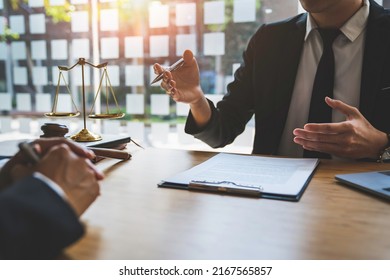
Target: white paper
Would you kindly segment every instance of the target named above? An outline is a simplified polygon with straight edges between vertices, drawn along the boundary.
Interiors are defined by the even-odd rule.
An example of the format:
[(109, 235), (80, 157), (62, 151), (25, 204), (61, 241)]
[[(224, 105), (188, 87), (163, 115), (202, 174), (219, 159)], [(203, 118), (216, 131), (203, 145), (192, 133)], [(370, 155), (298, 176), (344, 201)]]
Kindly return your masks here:
[(256, 0), (234, 0), (234, 5), (233, 10), (234, 10), (233, 14), (233, 18), (234, 22), (238, 23), (239, 22), (252, 22), (256, 20)]
[(11, 48), (12, 56), (13, 60), (23, 60), (27, 58), (26, 53), (26, 43), (24, 42), (12, 42), (11, 44)]
[(375, 0), (375, 3), (376, 1), (379, 5), (383, 5), (383, 0)]
[(126, 113), (131, 114), (144, 114), (144, 95), (142, 94), (126, 94)]
[[(10, 24), (10, 28), (12, 32), (20, 34), (25, 34), (25, 17), (22, 15), (15, 15), (9, 17)], [(4, 17), (1, 17), (2, 23), (0, 23), (1, 30), (4, 34)]]
[(169, 96), (165, 94), (152, 94), (150, 95), (151, 99), (151, 114), (154, 115), (169, 115)]
[(51, 55), (52, 59), (61, 60), (66, 60), (68, 57), (68, 47), (67, 40), (52, 40), (51, 43)]
[(183, 4), (176, 4), (176, 26), (194, 26), (196, 23), (196, 4), (194, 3), (185, 3)]
[(119, 39), (114, 37), (110, 38), (102, 38), (101, 41), (101, 58), (104, 59), (114, 59), (119, 57)]
[(238, 185), (252, 187), (259, 187), (262, 193), (288, 195), (295, 196), (300, 192), (318, 163), (318, 159), (305, 159), (277, 158), (256, 156), (228, 154), (221, 153), (208, 160), (192, 168), (164, 180), (166, 182), (188, 185), (193, 180), (210, 184), (214, 182), (220, 186), (227, 186)]
[(48, 83), (48, 74), (47, 67), (43, 66), (34, 66), (32, 70), (32, 76), (33, 84), (36, 85), (47, 85)]
[(197, 53), (197, 48), (196, 35), (194, 34), (178, 34), (180, 35), (176, 35), (176, 55), (180, 57), (181, 57), (186, 49), (188, 49), (192, 51), (195, 56)]
[(152, 28), (157, 28), (168, 27), (169, 25), (169, 9), (168, 5), (163, 5), (159, 2), (155, 1), (149, 4), (149, 27)]
[(169, 36), (167, 35), (159, 35), (155, 36), (150, 36), (150, 56), (153, 57), (165, 57), (169, 56)]
[(223, 24), (225, 20), (225, 2), (223, 1), (210, 1), (208, 2), (204, 2), (204, 24)]
[(10, 111), (12, 108), (12, 98), (11, 94), (5, 93), (0, 93), (0, 111), (7, 110), (5, 111)]
[(33, 59), (38, 60), (46, 60), (47, 58), (47, 52), (46, 41), (42, 40), (37, 40), (39, 41), (31, 41), (31, 54)]
[(118, 30), (119, 26), (119, 22), (118, 11), (117, 9), (108, 9), (106, 10), (101, 10), (100, 15), (100, 30), (103, 31), (114, 31)]
[(127, 65), (125, 68), (125, 82), (127, 86), (143, 86), (144, 84), (144, 66), (140, 65)]
[(16, 110), (21, 111), (26, 111), (30, 112), (32, 111), (31, 100), (31, 94), (27, 93), (17, 93), (16, 96)]
[(217, 32), (213, 33), (205, 33), (204, 36), (204, 55), (224, 55), (225, 53), (225, 33), (220, 32)]
[(73, 11), (71, 15), (71, 28), (72, 32), (88, 32), (89, 30), (89, 16), (88, 11)]
[(45, 16), (44, 14), (33, 14), (35, 15), (30, 15), (29, 19), (30, 27), (30, 33), (33, 34), (42, 34), (46, 33), (46, 29)]
[(139, 36), (131, 36), (129, 37), (125, 37), (125, 57), (128, 58), (141, 58), (144, 56), (143, 45), (143, 37)]

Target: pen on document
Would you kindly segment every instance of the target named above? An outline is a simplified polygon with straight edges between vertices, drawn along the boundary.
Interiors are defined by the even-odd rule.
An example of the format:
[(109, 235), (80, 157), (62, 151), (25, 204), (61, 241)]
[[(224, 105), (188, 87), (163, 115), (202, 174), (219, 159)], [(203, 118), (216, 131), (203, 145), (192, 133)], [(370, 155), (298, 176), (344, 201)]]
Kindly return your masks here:
[(151, 83), (152, 84), (153, 84), (161, 80), (162, 79), (165, 72), (168, 71), (172, 72), (180, 68), (184, 63), (184, 58), (180, 58), (180, 59), (170, 66), (165, 69), (164, 70), (164, 71), (157, 76)]
[(25, 156), (26, 155), (30, 162), (34, 164), (38, 162), (40, 159), (40, 157), (33, 145), (32, 143), (26, 142), (22, 142), (18, 144), (19, 148), (22, 152)]

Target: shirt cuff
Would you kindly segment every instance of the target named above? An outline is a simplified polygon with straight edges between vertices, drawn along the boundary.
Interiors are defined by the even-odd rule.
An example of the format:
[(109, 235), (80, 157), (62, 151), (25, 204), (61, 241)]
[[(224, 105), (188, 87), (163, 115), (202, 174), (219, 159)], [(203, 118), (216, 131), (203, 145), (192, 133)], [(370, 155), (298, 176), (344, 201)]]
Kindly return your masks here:
[(64, 199), (66, 199), (66, 195), (65, 193), (59, 185), (52, 180), (41, 173), (39, 172), (34, 172), (33, 175), (33, 177), (42, 181), (50, 188), (61, 197)]

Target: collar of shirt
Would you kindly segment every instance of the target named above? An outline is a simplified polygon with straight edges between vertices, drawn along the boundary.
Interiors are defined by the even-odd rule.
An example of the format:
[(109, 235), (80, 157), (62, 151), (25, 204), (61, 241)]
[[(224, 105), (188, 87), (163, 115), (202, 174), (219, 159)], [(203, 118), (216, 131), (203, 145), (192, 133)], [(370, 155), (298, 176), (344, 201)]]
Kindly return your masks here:
[[(369, 8), (370, 4), (368, 0), (363, 0), (363, 6), (340, 28), (340, 30), (349, 41), (352, 42), (363, 32), (366, 26), (368, 20), (369, 12)], [(305, 42), (309, 36), (312, 32), (314, 30), (318, 28), (318, 26), (315, 21), (309, 13), (308, 19), (306, 23), (306, 27)]]

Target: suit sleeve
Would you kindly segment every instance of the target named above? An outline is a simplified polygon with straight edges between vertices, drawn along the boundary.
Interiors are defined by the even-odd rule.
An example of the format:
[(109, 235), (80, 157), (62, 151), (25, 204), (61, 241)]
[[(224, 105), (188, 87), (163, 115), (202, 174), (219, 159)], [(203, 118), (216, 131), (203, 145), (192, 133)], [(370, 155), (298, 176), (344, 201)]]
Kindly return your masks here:
[(234, 81), (227, 86), (227, 93), (222, 100), (215, 106), (210, 100), (209, 102), (212, 113), (211, 118), (207, 125), (201, 129), (198, 128), (190, 111), (185, 128), (186, 133), (190, 134), (206, 143), (214, 148), (223, 147), (233, 142), (236, 137), (244, 131), (247, 123), (254, 114), (254, 103), (253, 69), (258, 49), (259, 41), (263, 36), (265, 26), (262, 26), (253, 36), (243, 54), (243, 63), (239, 69), (234, 73)]
[(59, 196), (43, 182), (33, 177), (27, 177), (6, 189), (0, 193), (0, 259), (49, 259), (55, 257), (60, 253), (62, 249), (79, 239), (83, 234), (83, 228), (72, 208)]

